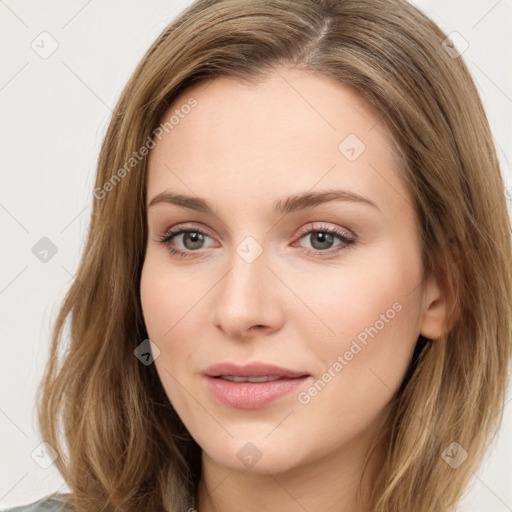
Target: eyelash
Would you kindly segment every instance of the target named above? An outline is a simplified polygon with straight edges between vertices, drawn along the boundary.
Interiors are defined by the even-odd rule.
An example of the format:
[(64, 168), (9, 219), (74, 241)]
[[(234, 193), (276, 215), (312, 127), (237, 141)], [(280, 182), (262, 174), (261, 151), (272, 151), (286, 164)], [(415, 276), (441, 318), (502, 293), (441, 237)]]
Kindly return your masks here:
[[(315, 250), (303, 248), (306, 252), (311, 253), (315, 256), (320, 255), (320, 257), (330, 256), (343, 250), (356, 242), (355, 238), (348, 237), (342, 232), (335, 228), (322, 227), (314, 229), (309, 229), (303, 233), (298, 239), (299, 240), (313, 233), (324, 233), (335, 236), (343, 243), (333, 249), (323, 250)], [(164, 235), (157, 239), (157, 242), (166, 247), (170, 254), (182, 258), (197, 257), (194, 253), (201, 250), (194, 251), (177, 249), (171, 245), (172, 240), (179, 235), (185, 233), (198, 233), (210, 237), (207, 233), (201, 229), (193, 227), (181, 227), (168, 230)]]

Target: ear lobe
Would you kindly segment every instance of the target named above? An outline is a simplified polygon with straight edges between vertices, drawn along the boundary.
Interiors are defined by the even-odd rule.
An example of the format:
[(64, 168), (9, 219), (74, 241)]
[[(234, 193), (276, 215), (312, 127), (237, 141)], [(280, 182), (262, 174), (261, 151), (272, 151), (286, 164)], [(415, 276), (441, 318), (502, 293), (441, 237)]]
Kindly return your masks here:
[(423, 316), (420, 330), (420, 334), (426, 338), (433, 340), (439, 338), (445, 333), (449, 331), (458, 320), (460, 316), (459, 310), (454, 307), (453, 299), (448, 291), (448, 286), (441, 284), (441, 279), (433, 273), (428, 279), (424, 288), (423, 305)]

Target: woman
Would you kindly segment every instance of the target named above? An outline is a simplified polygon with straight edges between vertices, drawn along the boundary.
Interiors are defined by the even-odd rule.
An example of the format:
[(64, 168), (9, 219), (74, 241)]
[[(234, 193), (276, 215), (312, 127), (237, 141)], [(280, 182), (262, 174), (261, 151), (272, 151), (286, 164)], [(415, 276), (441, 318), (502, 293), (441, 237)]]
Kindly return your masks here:
[[(91, 225), (80, 268), (56, 322), (50, 357), (37, 402), (42, 437), (60, 454), (55, 463), (73, 492), (61, 498), (67, 511), (230, 510), (453, 511), (499, 426), (510, 364), (512, 287), (510, 226), (499, 165), (485, 113), (466, 65), (446, 41), (446, 35), (421, 12), (403, 0), (255, 0), (198, 0), (169, 25), (146, 53), (124, 90), (114, 112), (99, 158)], [(71, 316), (71, 340), (61, 359), (63, 326)], [(55, 511), (59, 506), (49, 498), (39, 503)]]

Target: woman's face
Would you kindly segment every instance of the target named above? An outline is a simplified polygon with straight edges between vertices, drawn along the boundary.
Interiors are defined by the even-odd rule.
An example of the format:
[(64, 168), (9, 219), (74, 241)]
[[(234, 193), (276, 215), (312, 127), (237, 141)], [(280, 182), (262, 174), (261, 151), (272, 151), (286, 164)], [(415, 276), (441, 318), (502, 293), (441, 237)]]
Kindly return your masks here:
[(402, 381), (420, 333), (433, 338), (439, 325), (439, 289), (431, 279), (423, 280), (419, 239), (410, 195), (401, 181), (388, 134), (378, 115), (350, 89), (334, 81), (285, 67), (257, 85), (245, 85), (226, 77), (191, 87), (178, 97), (162, 121), (175, 116), (150, 154), (147, 188), (148, 240), (141, 280), (141, 299), (148, 335), (156, 347), (154, 364), (170, 402), (209, 460), (234, 470), (276, 473), (336, 454), (353, 454), (364, 449), (382, 426), (389, 411), (390, 400)]

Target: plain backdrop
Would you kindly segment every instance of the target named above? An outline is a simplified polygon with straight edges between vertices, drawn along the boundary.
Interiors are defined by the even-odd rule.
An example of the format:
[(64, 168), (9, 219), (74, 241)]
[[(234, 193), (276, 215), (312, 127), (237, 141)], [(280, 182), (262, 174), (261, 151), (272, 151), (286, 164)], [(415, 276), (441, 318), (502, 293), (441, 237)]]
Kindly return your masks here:
[[(0, 0), (0, 127), (1, 153), (0, 221), (2, 240), (0, 275), (1, 348), (0, 369), (0, 508), (28, 503), (58, 489), (67, 490), (54, 465), (44, 468), (47, 463), (35, 425), (34, 396), (47, 357), (51, 326), (66, 291), (73, 280), (83, 246), (90, 216), (96, 159), (114, 106), (124, 85), (148, 47), (164, 28), (191, 1), (151, 0), (82, 0), (34, 2), (11, 0)], [(469, 45), (462, 56), (469, 66), (483, 100), (494, 136), (508, 190), (508, 197), (512, 198), (511, 142), (512, 128), (512, 0), (485, 0), (461, 1), (423, 0), (413, 3), (422, 9), (448, 34), (456, 31), (459, 44)], [(461, 509), (467, 512), (512, 512), (512, 403), (507, 403), (501, 434), (473, 479), (472, 485)], [(53, 250), (45, 263), (37, 255), (37, 244), (47, 244), (50, 239)]]

